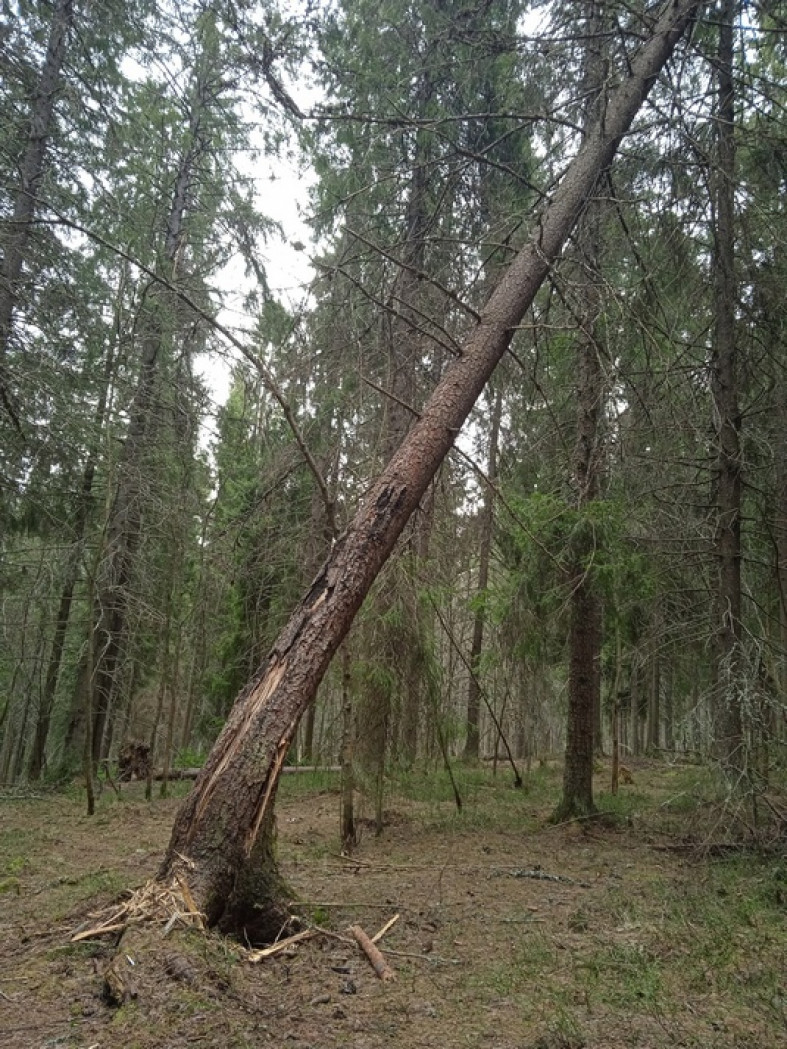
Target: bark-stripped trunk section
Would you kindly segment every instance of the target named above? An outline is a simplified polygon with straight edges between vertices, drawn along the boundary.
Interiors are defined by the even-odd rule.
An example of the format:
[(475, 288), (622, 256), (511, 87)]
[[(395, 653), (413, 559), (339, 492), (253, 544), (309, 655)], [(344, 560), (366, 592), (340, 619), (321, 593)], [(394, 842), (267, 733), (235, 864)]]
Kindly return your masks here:
[(282, 897), (272, 853), (273, 806), (280, 767), (299, 721), (363, 600), (510, 341), (511, 336), (563, 246), (600, 172), (610, 164), (619, 143), (698, 5), (695, 0), (669, 0), (650, 37), (631, 62), (628, 75), (611, 97), (603, 124), (590, 131), (528, 244), (521, 250), (492, 293), (476, 327), (436, 387), (428, 403), (342, 536), (272, 649), (267, 662), (239, 696), (198, 780), (178, 815), (160, 874), (163, 878), (183, 864), (193, 895), (209, 923), (247, 935), (252, 940), (268, 936), (282, 917)]

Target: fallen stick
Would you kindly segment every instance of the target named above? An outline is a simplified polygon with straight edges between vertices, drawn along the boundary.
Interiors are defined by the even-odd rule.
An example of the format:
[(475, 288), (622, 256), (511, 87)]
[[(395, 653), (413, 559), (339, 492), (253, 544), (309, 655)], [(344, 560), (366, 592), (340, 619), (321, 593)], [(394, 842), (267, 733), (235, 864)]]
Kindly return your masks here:
[(395, 973), (388, 965), (383, 955), (361, 927), (357, 925), (352, 925), (349, 930), (358, 944), (365, 953), (377, 976), (384, 982), (389, 982), (395, 979)]
[(461, 964), (461, 959), (445, 957), (431, 953), (420, 953), (397, 950), (392, 948), (388, 950), (388, 954), (399, 957), (421, 961), (428, 963), (436, 964), (457, 965)]
[(387, 933), (398, 920), (401, 914), (397, 913), (373, 936), (371, 938), (371, 943), (376, 944)]
[(71, 938), (71, 942), (76, 942), (104, 935), (108, 933), (125, 929), (128, 923), (125, 921), (117, 923), (99, 926), (76, 933)]
[(299, 932), (291, 936), (279, 941), (268, 947), (251, 952), (246, 955), (247, 960), (252, 963), (255, 963), (278, 953), (295, 943), (299, 942), (312, 937), (318, 934), (318, 930), (308, 929)]

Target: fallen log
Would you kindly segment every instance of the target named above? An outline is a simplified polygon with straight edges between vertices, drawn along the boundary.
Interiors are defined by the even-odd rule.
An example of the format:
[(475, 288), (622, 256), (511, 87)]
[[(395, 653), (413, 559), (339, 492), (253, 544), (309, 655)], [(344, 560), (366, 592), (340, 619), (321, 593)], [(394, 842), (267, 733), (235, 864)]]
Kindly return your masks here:
[(349, 930), (356, 941), (367, 957), (378, 978), (384, 982), (389, 982), (395, 980), (395, 974), (389, 966), (381, 952), (359, 925), (352, 925)]
[[(180, 768), (167, 771), (161, 770), (155, 771), (152, 776), (153, 781), (161, 781), (165, 779), (169, 781), (180, 780), (195, 780), (200, 772), (201, 768)], [(281, 769), (282, 774), (328, 772), (332, 773), (341, 771), (341, 766), (337, 765), (331, 766), (311, 766), (285, 766)]]

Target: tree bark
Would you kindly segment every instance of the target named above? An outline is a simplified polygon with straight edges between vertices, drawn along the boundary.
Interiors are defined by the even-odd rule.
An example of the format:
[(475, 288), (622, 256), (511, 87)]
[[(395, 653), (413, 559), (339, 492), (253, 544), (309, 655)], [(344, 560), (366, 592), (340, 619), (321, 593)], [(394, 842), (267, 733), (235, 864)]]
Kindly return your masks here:
[(486, 488), (480, 515), (479, 557), (477, 587), (477, 594), (482, 603), (475, 609), (469, 663), (470, 672), (468, 683), (466, 725), (466, 738), (463, 756), (467, 761), (479, 761), (481, 696), (480, 677), (486, 615), (484, 606), (485, 594), (488, 586), (494, 522), (494, 484), (497, 478), (497, 464), (498, 444), (502, 413), (502, 387), (498, 387), (494, 398), (489, 443), (488, 479), (490, 483)]
[(733, 76), (735, 0), (725, 0), (720, 16), (717, 72), (718, 90), (717, 119), (717, 158), (715, 176), (715, 228), (714, 232), (715, 324), (712, 369), (712, 386), (716, 447), (715, 551), (718, 568), (715, 625), (716, 731), (715, 746), (722, 764), (735, 774), (744, 767), (743, 732), (739, 698), (742, 667), (741, 648), (741, 484), (740, 417), (735, 315), (738, 298), (735, 271), (735, 198), (734, 85)]
[(354, 777), (353, 758), (354, 726), (350, 645), (346, 642), (342, 649), (341, 676), (342, 727), (341, 748), (341, 789), (340, 834), (343, 850), (349, 854), (356, 844), (356, 832), (354, 802), (355, 781)]
[(240, 694), (194, 788), (178, 814), (159, 877), (181, 870), (208, 923), (258, 941), (278, 932), (285, 912), (286, 895), (273, 858), (273, 809), (279, 775), (298, 724), (372, 584), (512, 338), (513, 333), (562, 248), (599, 176), (611, 161), (619, 143), (698, 6), (696, 0), (669, 0), (650, 36), (630, 62), (628, 71), (609, 101), (604, 122), (589, 132), (528, 243), (522, 248), (493, 291), (459, 357), (450, 364), (406, 438), (371, 489), (346, 531), (338, 538), (328, 558), (258, 672)]
[[(168, 286), (154, 284), (147, 291), (142, 328), (141, 364), (138, 383), (129, 413), (130, 420), (118, 470), (118, 480), (106, 527), (106, 552), (100, 578), (97, 583), (94, 637), (94, 695), (93, 754), (94, 766), (107, 755), (111, 731), (112, 706), (118, 688), (119, 674), (126, 652), (129, 630), (128, 623), (138, 548), (142, 537), (143, 509), (146, 499), (143, 459), (154, 423), (153, 411), (163, 356), (173, 327), (174, 300)], [(161, 265), (166, 282), (177, 281), (180, 256), (184, 242), (188, 211), (193, 202), (195, 170), (207, 147), (203, 126), (206, 109), (210, 104), (205, 70), (199, 70), (192, 95), (187, 144), (178, 165), (164, 232), (164, 261)]]
[(150, 293), (150, 316), (144, 323), (150, 325), (143, 342), (140, 377), (130, 412), (130, 422), (119, 465), (119, 478), (107, 521), (104, 557), (96, 584), (95, 623), (92, 634), (94, 676), (93, 687), (94, 696), (92, 736), (92, 754), (95, 768), (106, 753), (104, 741), (128, 638), (128, 611), (137, 550), (141, 537), (144, 490), (141, 462), (149, 427), (163, 334), (160, 312), (163, 307), (154, 287)]
[[(81, 487), (77, 499), (72, 530), (72, 549), (68, 557), (51, 646), (44, 686), (38, 713), (33, 745), (28, 768), (28, 778), (33, 781), (40, 779), (45, 767), (47, 742), (60, 673), (64, 647), (71, 616), (74, 594), (82, 571), (86, 533), (93, 502), (93, 489), (97, 457), (96, 447), (103, 429), (116, 360), (115, 346), (110, 343), (105, 362), (102, 383), (95, 411), (95, 427), (93, 444), (83, 470)], [(120, 308), (119, 303), (115, 316), (115, 332), (119, 324)]]
[[(571, 549), (568, 708), (566, 744), (562, 798), (553, 817), (559, 821), (595, 812), (592, 787), (594, 751), (600, 748), (602, 608), (591, 567), (597, 540), (585, 512), (599, 496), (604, 463), (601, 432), (606, 384), (602, 341), (599, 337), (599, 319), (602, 309), (601, 267), (604, 215), (608, 206), (605, 199), (591, 199), (580, 221), (576, 238), (581, 269), (581, 300), (577, 308), (576, 395), (577, 411), (572, 477), (579, 524), (572, 539)], [(605, 85), (606, 67), (604, 14), (595, 0), (581, 6), (588, 39), (581, 94), (586, 98), (585, 127), (604, 121), (606, 109)]]
[(648, 702), (647, 740), (646, 749), (649, 754), (654, 755), (660, 750), (661, 736), (661, 670), (660, 659), (657, 644), (658, 639), (654, 636), (652, 644), (652, 650), (650, 654), (650, 682)]

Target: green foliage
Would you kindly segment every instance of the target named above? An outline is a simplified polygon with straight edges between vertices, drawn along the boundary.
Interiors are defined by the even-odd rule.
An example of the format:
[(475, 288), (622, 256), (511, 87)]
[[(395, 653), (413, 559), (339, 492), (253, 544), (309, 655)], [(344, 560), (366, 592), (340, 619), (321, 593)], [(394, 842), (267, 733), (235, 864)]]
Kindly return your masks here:
[[(0, 410), (0, 581), (4, 595), (0, 642), (0, 779), (23, 777), (37, 720), (50, 715), (47, 777), (78, 766), (88, 636), (105, 596), (93, 588), (123, 533), (112, 507), (124, 484), (138, 522), (131, 538), (120, 671), (113, 680), (112, 717), (149, 735), (159, 681), (177, 705), (174, 746), (202, 753), (307, 585), (331, 542), (321, 497), (278, 405), (250, 367), (237, 367), (227, 403), (215, 416), (196, 363), (219, 342), (205, 320), (226, 305), (218, 274), (238, 258), (255, 284), (247, 298), (253, 349), (276, 379), (328, 485), (339, 526), (350, 517), (398, 434), (385, 423), (398, 399), (417, 412), (469, 329), (477, 310), (574, 152), (585, 92), (565, 89), (580, 82), (584, 15), (550, 8), (552, 39), (534, 42), (519, 0), (483, 4), (349, 0), (301, 11), (258, 5), (109, 3), (97, 21), (78, 5), (58, 94), (5, 367), (24, 433)], [(595, 336), (606, 374), (598, 427), (605, 468), (600, 497), (577, 509), (571, 478), (576, 399), (576, 350), (587, 267), (578, 242), (552, 272), (494, 381), (502, 396), (494, 554), (488, 584), (475, 593), (480, 499), (463, 463), (450, 462), (419, 512), (419, 525), (360, 618), (353, 689), (388, 703), (388, 744), (401, 747), (397, 722), (412, 698), (420, 752), (435, 752), (437, 727), (453, 750), (462, 745), (470, 622), (481, 612), (486, 633), (478, 673), (491, 704), (530, 736), (560, 747), (568, 600), (578, 573), (587, 573), (603, 602), (605, 679), (658, 670), (680, 747), (707, 735), (714, 648), (708, 641), (717, 571), (712, 552), (715, 442), (712, 414), (714, 95), (709, 89), (718, 26), (696, 25), (679, 84), (693, 102), (674, 120), (676, 81), (665, 78), (611, 173)], [(737, 87), (737, 305), (742, 415), (744, 632), (751, 680), (776, 716), (783, 687), (781, 541), (784, 440), (784, 48), (772, 10), (759, 10), (747, 20)], [(275, 224), (265, 217), (264, 154), (297, 147), (304, 167), (313, 165), (319, 276), (298, 313), (274, 299), (263, 265)], [(0, 72), (0, 248), (5, 248), (53, 6), (32, 1), (6, 7)], [(641, 38), (637, 13), (621, 9), (607, 46), (611, 83), (618, 58)], [(304, 85), (303, 60), (323, 92), (324, 119), (288, 122)], [(489, 460), (490, 403), (480, 402), (461, 447)], [(55, 656), (58, 608), (70, 589), (71, 604), (60, 656)], [(144, 348), (157, 339), (146, 409), (142, 410)], [(58, 664), (53, 696), (44, 695), (50, 661)], [(330, 681), (321, 700), (331, 712), (339, 690)], [(199, 310), (155, 281), (173, 282)], [(632, 794), (608, 803), (631, 813)], [(396, 390), (402, 362), (411, 388)], [(666, 810), (689, 804), (687, 787)]]
[(377, 662), (370, 662), (355, 660), (353, 668), (353, 672), (360, 688), (367, 687), (377, 696), (383, 696), (390, 699), (395, 695), (399, 684), (399, 679), (394, 667)]
[[(501, 763), (496, 776), (487, 768), (453, 761), (451, 777), (443, 766), (428, 767), (416, 766), (408, 769), (392, 768), (388, 776), (389, 793), (394, 807), (398, 796), (419, 806), (417, 818), (436, 831), (464, 828), (479, 831), (483, 829), (509, 833), (520, 833), (523, 828), (535, 829), (539, 822), (533, 811), (554, 795), (556, 780), (553, 769), (535, 768), (526, 778), (524, 789), (518, 790), (513, 787), (513, 774), (510, 767)], [(462, 811), (457, 812), (453, 790), (454, 781), (462, 799)]]
[(282, 798), (298, 798), (315, 794), (338, 793), (340, 786), (339, 773), (322, 769), (303, 771), (294, 774), (284, 775), (280, 780), (279, 793)]
[(205, 752), (197, 749), (181, 748), (175, 756), (174, 767), (179, 769), (192, 768), (200, 768), (203, 764), (205, 760)]

